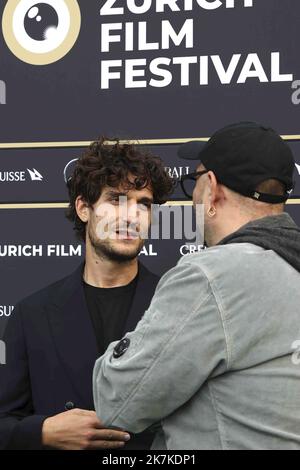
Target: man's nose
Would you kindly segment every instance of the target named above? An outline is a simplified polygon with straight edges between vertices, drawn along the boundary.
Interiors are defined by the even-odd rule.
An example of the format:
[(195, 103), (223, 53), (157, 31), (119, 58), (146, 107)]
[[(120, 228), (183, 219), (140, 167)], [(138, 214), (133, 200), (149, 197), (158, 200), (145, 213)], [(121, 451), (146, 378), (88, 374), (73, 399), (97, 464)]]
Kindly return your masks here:
[(127, 217), (127, 221), (130, 223), (134, 222), (138, 220), (139, 212), (138, 204), (135, 202), (128, 203)]
[(133, 201), (126, 201), (126, 204), (120, 206), (120, 210), (119, 215), (120, 219), (122, 219), (123, 223), (131, 224), (137, 222), (139, 217), (139, 210), (137, 202)]

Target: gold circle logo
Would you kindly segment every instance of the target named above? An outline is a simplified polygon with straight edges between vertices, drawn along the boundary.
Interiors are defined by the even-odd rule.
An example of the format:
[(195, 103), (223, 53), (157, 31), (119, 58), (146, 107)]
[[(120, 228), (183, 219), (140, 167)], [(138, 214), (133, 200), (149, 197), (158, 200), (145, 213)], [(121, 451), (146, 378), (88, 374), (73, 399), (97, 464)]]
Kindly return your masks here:
[(53, 63), (64, 57), (73, 47), (79, 35), (81, 24), (81, 15), (79, 6), (77, 0), (8, 0), (3, 13), (2, 23), (3, 35), (7, 46), (16, 57), (24, 62), (34, 65), (45, 65)]

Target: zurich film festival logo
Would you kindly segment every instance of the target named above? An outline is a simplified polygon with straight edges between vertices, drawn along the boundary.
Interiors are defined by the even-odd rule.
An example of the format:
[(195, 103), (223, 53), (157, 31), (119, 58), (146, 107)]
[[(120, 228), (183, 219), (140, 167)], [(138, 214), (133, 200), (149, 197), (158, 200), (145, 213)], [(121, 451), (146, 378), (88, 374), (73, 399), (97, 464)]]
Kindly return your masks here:
[(29, 0), (8, 0), (4, 9), (2, 21), (3, 36), (8, 47), (15, 56), (24, 62), (34, 65), (45, 65), (53, 63), (61, 59), (68, 54), (75, 44), (79, 35), (81, 24), (81, 13), (77, 0), (49, 0), (45, 1)]

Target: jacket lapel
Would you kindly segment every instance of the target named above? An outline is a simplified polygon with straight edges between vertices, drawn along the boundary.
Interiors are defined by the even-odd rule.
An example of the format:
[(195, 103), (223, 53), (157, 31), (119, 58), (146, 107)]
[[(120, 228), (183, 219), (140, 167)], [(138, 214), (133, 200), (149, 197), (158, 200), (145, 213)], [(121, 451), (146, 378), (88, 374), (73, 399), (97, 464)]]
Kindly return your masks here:
[(92, 383), (92, 374), (94, 365), (98, 355), (96, 339), (88, 310), (86, 304), (82, 279), (84, 264), (81, 264), (77, 270), (62, 283), (56, 294), (56, 299), (49, 307), (48, 315), (50, 326), (57, 351), (66, 373), (74, 388), (81, 399), (86, 406), (93, 406)]

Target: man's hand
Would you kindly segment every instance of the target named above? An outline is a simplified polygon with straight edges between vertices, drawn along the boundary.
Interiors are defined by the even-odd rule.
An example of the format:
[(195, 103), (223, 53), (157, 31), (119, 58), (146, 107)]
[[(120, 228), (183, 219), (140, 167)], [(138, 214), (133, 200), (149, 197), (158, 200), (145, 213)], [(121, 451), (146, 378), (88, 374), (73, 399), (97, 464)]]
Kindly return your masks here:
[(124, 444), (130, 439), (130, 435), (127, 433), (110, 429), (104, 429), (95, 412), (77, 409), (74, 409), (49, 418), (44, 421), (42, 432), (42, 437), (43, 445), (54, 448), (64, 450), (85, 450), (108, 449), (116, 449), (124, 447)]

